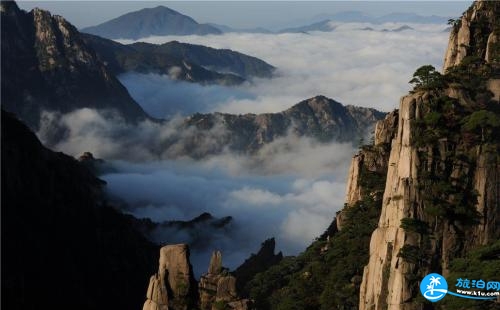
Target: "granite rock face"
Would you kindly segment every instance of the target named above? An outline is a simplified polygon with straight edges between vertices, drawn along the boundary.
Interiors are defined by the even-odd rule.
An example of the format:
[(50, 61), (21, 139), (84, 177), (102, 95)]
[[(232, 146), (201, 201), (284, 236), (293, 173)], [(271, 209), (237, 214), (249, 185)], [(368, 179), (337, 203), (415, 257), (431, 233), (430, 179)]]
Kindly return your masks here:
[(220, 251), (214, 251), (212, 255), (207, 273), (201, 276), (199, 284), (194, 279), (189, 259), (189, 247), (185, 244), (163, 246), (160, 250), (159, 268), (157, 273), (151, 277), (147, 291), (146, 300), (143, 306), (143, 310), (187, 310), (191, 309), (214, 310), (224, 309), (243, 310), (250, 309), (250, 301), (239, 297), (236, 288), (236, 278), (229, 274), (228, 270), (222, 266), (222, 255)]
[(229, 274), (228, 270), (222, 267), (222, 253), (216, 250), (212, 255), (207, 274), (202, 275), (199, 285), (200, 303), (200, 308), (203, 310), (216, 310), (221, 308), (226, 309), (245, 310), (250, 304), (249, 300), (239, 298), (236, 288), (236, 279), (233, 275)]
[(491, 63), (498, 57), (498, 48), (499, 50), (498, 39), (499, 33), (495, 26), (496, 20), (500, 11), (500, 4), (496, 1), (476, 1), (463, 15), (455, 24), (450, 34), (448, 46), (445, 55), (443, 71), (460, 64), (465, 57), (470, 56), (477, 56)]
[(147, 299), (143, 308), (144, 310), (157, 309), (162, 309), (185, 310), (189, 309), (196, 304), (196, 283), (193, 276), (192, 267), (189, 261), (189, 249), (187, 245), (183, 244), (169, 245), (160, 248), (159, 268), (157, 273), (151, 277), (147, 293)]
[(106, 68), (96, 55), (93, 49), (86, 45), (77, 29), (62, 17), (37, 8), (27, 12), (19, 9), (14, 1), (1, 1), (1, 35), (2, 78), (1, 87), (3, 108), (16, 114), (32, 128), (37, 128), (42, 111), (49, 111), (65, 113), (80, 108), (91, 108), (103, 110), (113, 110), (130, 122), (148, 118), (140, 106), (132, 99), (125, 88)]
[[(423, 304), (414, 301), (418, 291), (415, 280), (432, 271), (439, 270), (445, 277), (449, 273), (450, 263), (454, 258), (463, 257), (471, 250), (495, 240), (499, 235), (500, 207), (498, 203), (500, 195), (499, 185), (500, 167), (498, 160), (493, 154), (496, 142), (487, 142), (479, 136), (472, 145), (468, 136), (455, 132), (464, 129), (463, 125), (443, 131), (435, 129), (452, 125), (440, 124), (425, 133), (419, 130), (423, 124), (429, 124), (432, 115), (443, 113), (439, 101), (453, 102), (455, 116), (464, 124), (475, 111), (498, 105), (498, 57), (497, 34), (500, 3), (492, 1), (478, 1), (471, 6), (453, 28), (445, 58), (444, 70), (467, 65), (467, 57), (475, 57), (483, 61), (490, 73), (483, 87), (472, 91), (459, 83), (432, 90), (416, 90), (401, 99), (399, 113), (387, 118), (397, 117), (397, 121), (388, 121), (397, 126), (397, 130), (386, 130), (394, 126), (376, 125), (375, 143), (390, 142), (390, 154), (386, 171), (387, 176), (378, 226), (372, 234), (370, 245), (370, 259), (364, 270), (360, 293), (359, 310), (395, 309), (423, 309)], [(362, 157), (354, 159), (349, 178), (346, 202), (351, 203), (359, 198), (359, 168), (364, 161)], [(417, 260), (407, 254), (409, 250), (419, 251)], [(426, 228), (418, 233), (411, 230), (416, 228), (404, 222)], [(461, 200), (456, 200), (457, 195), (454, 191), (464, 194)], [(428, 140), (428, 134), (435, 134), (434, 139)], [(487, 90), (493, 91), (491, 100)], [(433, 240), (427, 239), (426, 234), (430, 234)]]
[[(387, 176), (382, 198), (382, 209), (378, 224), (371, 237), (369, 263), (365, 266), (360, 289), (359, 310), (402, 310), (425, 309), (424, 305), (414, 299), (419, 294), (417, 281), (432, 271), (438, 271), (446, 277), (450, 271), (450, 262), (457, 257), (465, 257), (469, 251), (497, 240), (500, 234), (500, 218), (499, 191), (500, 164), (492, 152), (498, 148), (497, 142), (485, 142), (484, 137), (476, 137), (473, 144), (470, 137), (463, 136), (464, 129), (463, 125), (471, 114), (480, 109), (488, 109), (492, 113), (498, 113), (498, 59), (500, 50), (497, 43), (500, 3), (492, 1), (477, 1), (471, 7), (453, 27), (445, 59), (444, 70), (451, 69), (458, 65), (467, 66), (467, 57), (476, 57), (484, 62), (484, 66), (490, 70), (482, 88), (472, 91), (458, 82), (438, 89), (417, 89), (401, 99), (399, 110), (392, 113), (376, 125), (373, 147), (362, 151), (352, 159), (346, 194), (347, 207), (361, 200), (364, 182), (368, 179), (362, 171), (377, 171)], [(452, 114), (463, 122), (454, 127), (449, 123), (437, 125), (429, 131), (422, 132), (419, 128), (428, 125), (432, 116), (445, 114), (442, 101), (453, 105)], [(342, 211), (337, 217), (337, 227), (342, 230)], [(417, 259), (408, 254), (408, 250), (418, 251)], [(457, 200), (455, 190), (467, 197)], [(374, 150), (385, 145), (380, 152)], [(488, 89), (494, 95), (489, 98)], [(447, 128), (440, 131), (435, 128)]]

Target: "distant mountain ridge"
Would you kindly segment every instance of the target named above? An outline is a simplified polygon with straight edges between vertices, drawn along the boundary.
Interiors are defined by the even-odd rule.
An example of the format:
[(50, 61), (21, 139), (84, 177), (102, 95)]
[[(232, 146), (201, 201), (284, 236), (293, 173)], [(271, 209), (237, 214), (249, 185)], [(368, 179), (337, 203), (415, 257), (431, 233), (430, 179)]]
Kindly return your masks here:
[(387, 14), (380, 16), (371, 16), (359, 11), (346, 11), (333, 14), (321, 14), (314, 17), (310, 22), (311, 23), (317, 22), (328, 19), (337, 22), (363, 22), (376, 24), (391, 23), (405, 23), (428, 24), (445, 24), (450, 17), (439, 16), (433, 15), (429, 16), (425, 16), (414, 13), (396, 12)]
[(253, 77), (271, 78), (275, 68), (260, 59), (227, 49), (217, 49), (174, 41), (158, 45), (142, 42), (125, 45), (111, 40), (88, 34), (81, 34), (85, 42), (95, 50), (100, 58), (114, 74), (120, 74), (129, 71), (133, 71), (141, 73), (148, 73), (167, 74), (176, 79), (207, 84), (235, 85)]
[[(340, 103), (324, 96), (316, 96), (301, 102), (282, 112), (276, 113), (252, 114), (239, 115), (220, 113), (203, 114), (197, 113), (183, 121), (186, 128), (194, 127), (198, 130), (191, 136), (183, 136), (182, 144), (174, 143), (173, 149), (177, 152), (176, 156), (188, 155), (194, 158), (200, 158), (212, 154), (220, 153), (228, 149), (240, 153), (246, 153), (251, 154), (256, 152), (266, 145), (290, 134), (300, 137), (310, 137), (322, 142), (354, 142), (365, 136), (372, 128), (376, 122), (384, 117), (385, 113), (369, 108), (350, 106), (344, 106)], [(209, 150), (196, 143), (200, 140), (200, 135), (208, 135), (214, 131)]]
[(141, 10), (128, 13), (98, 25), (84, 28), (80, 31), (111, 39), (131, 39), (136, 40), (143, 37), (169, 35), (196, 35), (221, 34), (220, 30), (208, 24), (200, 24), (190, 17), (164, 6), (158, 6), (154, 8), (146, 8)]
[(317, 31), (328, 32), (334, 30), (335, 28), (336, 27), (331, 24), (332, 21), (329, 19), (327, 19), (307, 25), (298, 27), (287, 28), (279, 31), (279, 33), (300, 33), (312, 31)]

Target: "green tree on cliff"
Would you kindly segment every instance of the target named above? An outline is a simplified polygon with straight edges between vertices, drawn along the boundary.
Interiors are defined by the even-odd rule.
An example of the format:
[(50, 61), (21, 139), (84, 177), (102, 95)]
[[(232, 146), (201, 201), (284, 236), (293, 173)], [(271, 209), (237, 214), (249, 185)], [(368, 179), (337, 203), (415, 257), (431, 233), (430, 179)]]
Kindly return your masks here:
[(439, 88), (443, 86), (444, 82), (443, 77), (440, 72), (436, 71), (435, 67), (431, 65), (424, 65), (417, 69), (413, 75), (413, 79), (408, 82), (414, 85), (414, 90), (418, 90), (422, 89), (425, 90)]

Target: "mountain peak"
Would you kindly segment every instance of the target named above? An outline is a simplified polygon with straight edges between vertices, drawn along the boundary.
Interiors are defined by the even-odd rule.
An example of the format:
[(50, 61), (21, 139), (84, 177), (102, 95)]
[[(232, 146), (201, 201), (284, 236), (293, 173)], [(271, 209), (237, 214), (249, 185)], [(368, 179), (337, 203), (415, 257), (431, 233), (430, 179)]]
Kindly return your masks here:
[(151, 36), (174, 35), (188, 35), (195, 34), (199, 35), (214, 34), (219, 34), (222, 32), (216, 28), (209, 25), (197, 23), (194, 19), (162, 5), (152, 8), (146, 8), (136, 11), (130, 12), (98, 25), (82, 29), (81, 31), (111, 39), (137, 39)]
[(19, 9), (14, 2), (1, 2), (2, 36), (1, 41), (2, 57), (2, 103), (4, 108), (19, 115), (33, 128), (37, 128), (41, 113), (47, 111), (69, 112), (75, 109), (86, 107), (98, 109), (115, 109), (129, 121), (147, 118), (143, 110), (130, 96), (126, 90), (97, 57), (93, 49), (86, 45), (77, 29), (61, 16), (56, 15), (52, 16), (50, 12), (37, 8), (28, 13)]

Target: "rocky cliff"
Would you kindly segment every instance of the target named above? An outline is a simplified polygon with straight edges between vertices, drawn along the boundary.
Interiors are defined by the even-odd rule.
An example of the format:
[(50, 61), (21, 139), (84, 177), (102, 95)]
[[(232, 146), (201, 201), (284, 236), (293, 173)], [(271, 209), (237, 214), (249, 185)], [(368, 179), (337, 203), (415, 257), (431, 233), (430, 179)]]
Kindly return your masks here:
[(249, 309), (250, 303), (248, 300), (239, 298), (236, 288), (236, 278), (230, 274), (222, 265), (222, 255), (219, 251), (215, 251), (212, 255), (207, 274), (202, 275), (199, 285), (200, 301), (200, 309), (205, 310), (231, 309), (244, 310)]
[(189, 261), (189, 249), (187, 245), (183, 244), (163, 246), (160, 250), (160, 255), (158, 272), (151, 277), (147, 291), (147, 299), (143, 307), (144, 310), (168, 309), (179, 310), (185, 310), (193, 308), (197, 299), (196, 282), (193, 276), (192, 267)]
[(499, 35), (498, 22), (498, 14), (500, 3), (493, 1), (476, 1), (459, 19), (455, 20), (450, 36), (448, 46), (445, 55), (443, 71), (458, 65), (468, 56), (476, 56), (490, 63), (496, 58), (498, 58), (500, 46), (498, 42)]
[(201, 276), (199, 284), (194, 279), (189, 259), (189, 249), (187, 245), (183, 244), (176, 245), (169, 245), (162, 247), (160, 251), (159, 268), (157, 273), (151, 277), (146, 296), (147, 299), (143, 307), (144, 310), (186, 310), (191, 309), (214, 310), (225, 309), (232, 310), (245, 310), (250, 309), (250, 301), (245, 299), (239, 298), (236, 289), (236, 278), (229, 274), (228, 270), (223, 267), (222, 262), (222, 254), (218, 251), (213, 252), (207, 273)]
[[(424, 305), (418, 298), (418, 283), (427, 273), (436, 272), (448, 276), (458, 267), (454, 262), (478, 248), (491, 246), (500, 236), (500, 209), (499, 200), (500, 162), (497, 155), (500, 145), (497, 134), (500, 129), (500, 113), (498, 98), (489, 91), (498, 77), (498, 50), (495, 42), (499, 27), (500, 6), (498, 2), (481, 1), (475, 3), (453, 27), (444, 65), (447, 74), (442, 77), (443, 84), (435, 88), (417, 88), (410, 94), (401, 99), (397, 120), (386, 124), (388, 129), (397, 125), (397, 131), (389, 130), (384, 133), (386, 125), (378, 125), (374, 143), (390, 141), (390, 155), (384, 169), (387, 177), (383, 193), (381, 214), (376, 228), (371, 237), (369, 262), (364, 270), (360, 291), (359, 309), (422, 309), (431, 305)], [(366, 153), (354, 157), (349, 176), (346, 201), (349, 206), (360, 200), (361, 183), (367, 179), (358, 172), (366, 160)], [(469, 309), (486, 309), (496, 306), (491, 302), (485, 304), (469, 306)], [(462, 267), (462, 273), (467, 274), (467, 268)]]
[(45, 110), (66, 112), (85, 107), (106, 110), (112, 109), (119, 113), (128, 121), (135, 121), (148, 117), (140, 106), (132, 99), (123, 85), (111, 74), (97, 57), (94, 51), (85, 44), (76, 28), (63, 18), (40, 9), (34, 9), (30, 12), (21, 11), (13, 1), (1, 1), (1, 68), (2, 76), (1, 87), (3, 108), (17, 115), (33, 128), (38, 126), (41, 112)]

